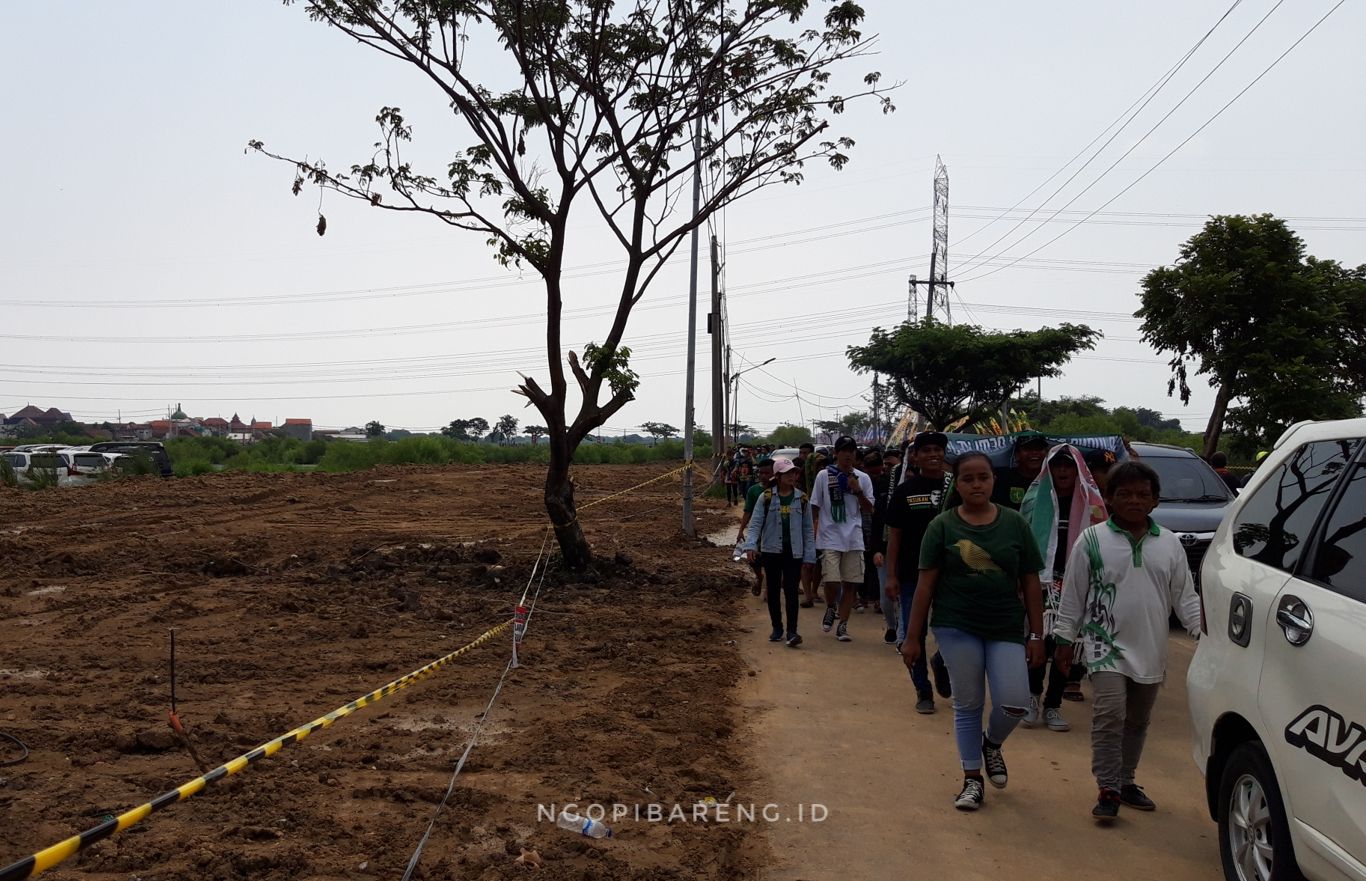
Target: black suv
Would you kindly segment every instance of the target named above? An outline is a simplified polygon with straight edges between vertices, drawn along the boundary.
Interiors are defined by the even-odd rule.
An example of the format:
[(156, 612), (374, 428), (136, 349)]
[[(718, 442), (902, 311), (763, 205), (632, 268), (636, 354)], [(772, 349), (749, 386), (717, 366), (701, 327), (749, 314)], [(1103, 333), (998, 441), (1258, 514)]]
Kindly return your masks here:
[(1161, 485), (1160, 505), (1151, 514), (1158, 523), (1176, 533), (1185, 550), (1197, 587), (1200, 580), (1200, 566), (1214, 535), (1235, 497), (1214, 469), (1190, 449), (1158, 444), (1135, 442), (1130, 445), (1141, 461), (1158, 472)]
[(163, 477), (169, 477), (173, 475), (173, 467), (169, 456), (162, 442), (148, 441), (113, 441), (93, 444), (88, 448), (92, 452), (110, 453), (137, 456), (144, 456), (150, 459)]

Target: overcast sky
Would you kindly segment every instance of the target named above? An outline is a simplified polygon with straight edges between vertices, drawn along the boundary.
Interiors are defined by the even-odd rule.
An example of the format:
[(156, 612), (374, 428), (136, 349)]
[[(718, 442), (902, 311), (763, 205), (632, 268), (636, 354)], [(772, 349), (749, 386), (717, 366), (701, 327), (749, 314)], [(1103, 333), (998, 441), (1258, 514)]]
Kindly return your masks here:
[[(81, 420), (156, 418), (180, 402), (192, 416), (311, 417), (319, 428), (366, 423), (431, 431), (457, 417), (541, 419), (510, 392), (520, 371), (543, 378), (544, 299), (535, 279), (499, 268), (479, 236), (326, 195), (327, 236), (316, 236), (317, 189), (290, 196), (290, 169), (242, 150), (248, 139), (343, 167), (368, 156), (380, 106), (402, 106), (433, 169), (463, 145), (434, 91), (410, 70), (275, 2), (59, 2), (0, 4), (0, 112), (7, 123), (0, 158), (9, 170), (0, 219), (0, 413), (31, 403), (68, 409)], [(812, 167), (803, 186), (767, 190), (730, 209), (724, 226), (736, 369), (776, 357), (740, 380), (740, 421), (762, 428), (860, 409), (869, 381), (849, 371), (844, 349), (905, 318), (908, 274), (928, 275), (933, 164), (939, 153), (951, 174), (950, 277), (959, 280), (952, 318), (998, 328), (1032, 328), (1071, 319), (1103, 329), (1107, 339), (1044, 386), (1045, 396), (1097, 394), (1111, 403), (1150, 407), (1202, 429), (1214, 396), (1200, 382), (1189, 409), (1166, 397), (1166, 361), (1137, 340), (1138, 279), (1150, 267), (1168, 262), (1209, 213), (1271, 212), (1288, 219), (1318, 257), (1366, 263), (1365, 3), (1349, 1), (1202, 132), (1088, 222), (1006, 269), (1123, 190), (1208, 120), (1334, 6), (1335, 0), (1244, 0), (1130, 125), (1056, 197), (1044, 202), (1081, 162), (1026, 198), (1172, 69), (1232, 2), (935, 3), (866, 0), (868, 30), (880, 34), (879, 68), (887, 81), (904, 80), (891, 117), (857, 107), (836, 121), (858, 143), (844, 172)], [(608, 427), (618, 433), (650, 420), (682, 425), (688, 260), (682, 250), (642, 304), (626, 335), (642, 380), (638, 396)], [(605, 336), (614, 278), (600, 266), (579, 274), (569, 292), (566, 340), (575, 345)], [(588, 231), (571, 246), (571, 268), (615, 260), (610, 243)], [(699, 328), (698, 418), (710, 415), (706, 326)], [(1143, 137), (1275, 6), (1265, 23), (1147, 139)], [(997, 219), (1014, 205), (1047, 208), (1011, 233), (1023, 211)]]

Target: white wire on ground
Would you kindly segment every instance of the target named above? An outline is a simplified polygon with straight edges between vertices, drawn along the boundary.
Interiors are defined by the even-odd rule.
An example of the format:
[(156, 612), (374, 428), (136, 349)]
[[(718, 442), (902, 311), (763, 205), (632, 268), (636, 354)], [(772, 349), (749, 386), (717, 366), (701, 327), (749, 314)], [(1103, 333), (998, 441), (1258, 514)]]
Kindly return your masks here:
[[(509, 658), (490, 699), (479, 719), (462, 754), (457, 762), (442, 798), (434, 810), (428, 826), (410, 858), (402, 876), (402, 881), (410, 881), (429, 840), (436, 823), (454, 790), (458, 777), (474, 747), (481, 731), (501, 693), (509, 672), (513, 669), (513, 658)], [(532, 583), (536, 578), (538, 568), (540, 577), (536, 584), (536, 590), (531, 600), (522, 634), (528, 630), (544, 581), (549, 562), (544, 556), (550, 533), (549, 526), (526, 587), (518, 606), (525, 605)], [(544, 559), (545, 565), (540, 565)]]

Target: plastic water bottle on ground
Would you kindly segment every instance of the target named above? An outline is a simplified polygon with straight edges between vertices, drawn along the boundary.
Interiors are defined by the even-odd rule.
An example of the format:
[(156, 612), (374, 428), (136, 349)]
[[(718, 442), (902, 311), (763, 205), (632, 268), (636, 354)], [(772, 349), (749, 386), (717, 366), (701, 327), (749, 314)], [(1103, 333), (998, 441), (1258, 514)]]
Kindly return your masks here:
[(589, 837), (597, 839), (611, 837), (612, 833), (609, 827), (602, 823), (586, 817), (582, 817), (567, 810), (563, 810), (557, 817), (556, 824), (561, 828)]

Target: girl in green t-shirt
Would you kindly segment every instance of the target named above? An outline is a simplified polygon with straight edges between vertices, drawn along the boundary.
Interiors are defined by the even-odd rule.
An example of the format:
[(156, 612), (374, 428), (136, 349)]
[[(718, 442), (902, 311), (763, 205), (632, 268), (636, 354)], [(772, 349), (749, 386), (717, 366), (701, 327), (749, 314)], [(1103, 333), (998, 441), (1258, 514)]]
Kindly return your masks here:
[[(909, 668), (920, 656), (921, 637), (928, 623), (947, 665), (952, 686), (956, 738), (965, 779), (954, 805), (961, 810), (977, 810), (984, 800), (983, 766), (992, 785), (1004, 789), (1009, 778), (1000, 747), (1028, 710), (1030, 698), (1028, 668), (1043, 662), (1043, 600), (1038, 573), (1043, 566), (1039, 550), (1028, 524), (1018, 512), (991, 502), (995, 478), (989, 458), (978, 451), (962, 455), (954, 465), (955, 484), (962, 503), (931, 521), (921, 546), (919, 573), (906, 638), (900, 651)], [(984, 730), (983, 713), (988, 683), (994, 706)]]

